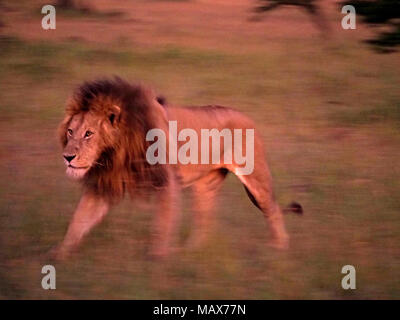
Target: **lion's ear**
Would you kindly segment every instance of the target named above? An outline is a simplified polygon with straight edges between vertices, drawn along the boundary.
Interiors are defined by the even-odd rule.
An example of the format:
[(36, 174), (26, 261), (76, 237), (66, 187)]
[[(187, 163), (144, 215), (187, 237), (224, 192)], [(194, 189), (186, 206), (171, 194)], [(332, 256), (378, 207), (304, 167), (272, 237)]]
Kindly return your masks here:
[(120, 118), (121, 109), (119, 106), (115, 105), (113, 105), (109, 111), (108, 116), (108, 118), (112, 126), (116, 125), (119, 122)]

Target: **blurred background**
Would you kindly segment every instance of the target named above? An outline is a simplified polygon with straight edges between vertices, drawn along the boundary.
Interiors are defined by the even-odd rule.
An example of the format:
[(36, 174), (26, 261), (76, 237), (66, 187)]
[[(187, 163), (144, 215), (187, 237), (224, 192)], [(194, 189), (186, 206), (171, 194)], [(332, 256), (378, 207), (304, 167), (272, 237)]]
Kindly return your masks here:
[[(0, 298), (57, 299), (196, 299), (398, 299), (400, 295), (400, 166), (400, 56), (398, 52), (398, 1), (372, 1), (373, 8), (357, 3), (357, 30), (345, 30), (341, 28), (342, 5), (339, 1), (167, 0), (130, 0), (22, 1), (1, 0), (0, 8)], [(269, 234), (261, 213), (249, 201), (239, 181), (231, 175), (223, 187), (210, 240), (198, 251), (181, 250), (162, 263), (147, 258), (152, 208), (134, 206), (126, 200), (112, 210), (103, 223), (88, 236), (78, 252), (66, 262), (56, 264), (58, 289), (46, 291), (41, 288), (41, 267), (48, 262), (40, 256), (62, 240), (80, 194), (80, 187), (66, 177), (55, 129), (63, 116), (65, 102), (72, 89), (82, 81), (108, 75), (118, 75), (129, 80), (139, 80), (153, 87), (175, 105), (221, 104), (235, 107), (255, 119), (264, 139), (278, 200), (283, 205), (293, 200), (300, 202), (306, 211), (304, 217), (286, 216), (286, 222), (292, 240), (289, 251), (277, 251), (266, 246)], [(342, 265), (353, 264), (357, 272), (357, 290), (341, 289)], [(46, 4), (56, 5), (56, 30), (43, 30), (41, 8)], [(191, 228), (191, 211), (185, 199), (178, 241), (182, 248)]]

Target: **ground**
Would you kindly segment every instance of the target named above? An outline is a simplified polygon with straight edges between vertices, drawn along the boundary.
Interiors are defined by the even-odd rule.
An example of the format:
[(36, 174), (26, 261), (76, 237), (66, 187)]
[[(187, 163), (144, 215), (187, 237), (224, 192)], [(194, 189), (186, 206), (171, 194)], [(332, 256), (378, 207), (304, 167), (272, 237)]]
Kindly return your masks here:
[[(67, 299), (71, 298), (188, 299), (238, 298), (253, 299), (325, 299), (400, 298), (400, 223), (399, 219), (400, 93), (399, 54), (381, 55), (360, 41), (372, 32), (359, 23), (356, 31), (340, 29), (341, 14), (334, 1), (325, 1), (323, 7), (331, 29), (330, 34), (322, 34), (303, 11), (295, 8), (282, 8), (270, 13), (260, 22), (248, 21), (253, 4), (251, 0), (225, 1), (116, 1), (96, 1), (96, 12), (86, 16), (78, 12), (57, 12), (57, 29), (53, 31), (42, 30), (40, 8), (47, 1), (5, 1), (7, 10), (1, 19), (5, 25), (0, 31), (0, 160), (0, 298)], [(41, 266), (47, 262), (41, 255), (61, 240), (79, 198), (80, 187), (65, 177), (60, 147), (55, 134), (58, 123), (62, 118), (65, 101), (73, 88), (83, 80), (113, 74), (132, 80), (139, 79), (178, 105), (219, 104), (233, 106), (254, 118), (264, 139), (278, 200), (283, 205), (293, 200), (303, 203), (304, 217), (286, 216), (292, 246), (285, 252), (267, 247), (269, 235), (261, 214), (250, 202), (238, 180), (231, 175), (222, 190), (211, 238), (204, 247), (196, 251), (180, 250), (162, 263), (148, 259), (149, 231), (153, 210), (145, 206), (134, 206), (127, 200), (113, 209), (105, 220), (86, 240), (78, 252), (68, 261), (55, 264), (57, 272), (57, 290), (47, 292), (41, 288)], [(341, 267), (348, 264), (354, 265), (357, 272), (357, 290), (341, 289)], [(191, 211), (185, 200), (178, 242), (182, 246), (190, 231)]]

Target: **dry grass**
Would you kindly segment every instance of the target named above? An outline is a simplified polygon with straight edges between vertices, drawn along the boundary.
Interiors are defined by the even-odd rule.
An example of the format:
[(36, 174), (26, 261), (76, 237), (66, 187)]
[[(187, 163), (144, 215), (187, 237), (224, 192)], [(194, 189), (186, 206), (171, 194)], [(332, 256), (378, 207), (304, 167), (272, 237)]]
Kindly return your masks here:
[[(245, 19), (249, 1), (241, 1), (233, 6), (218, 0), (213, 8), (207, 1), (135, 2), (118, 1), (114, 8), (125, 12), (122, 20), (64, 16), (60, 14), (57, 31), (40, 31), (40, 16), (33, 11), (39, 4), (29, 3), (8, 15), (0, 44), (0, 242), (0, 298), (179, 298), (322, 299), (399, 298), (400, 261), (399, 254), (400, 231), (398, 193), (400, 185), (399, 86), (399, 55), (377, 55), (359, 42), (362, 32), (351, 35), (336, 30), (330, 40), (321, 38), (306, 15), (291, 9), (278, 11), (260, 25), (253, 25)], [(162, 264), (148, 260), (146, 254), (152, 211), (132, 206), (128, 200), (113, 209), (105, 221), (87, 239), (79, 251), (71, 260), (57, 265), (57, 290), (50, 292), (40, 289), (41, 266), (47, 262), (39, 256), (61, 240), (79, 197), (79, 187), (65, 178), (55, 129), (62, 116), (64, 102), (74, 85), (83, 80), (114, 73), (129, 79), (142, 79), (177, 104), (200, 104), (215, 103), (233, 105), (255, 118), (265, 139), (279, 201), (283, 204), (295, 199), (303, 204), (306, 211), (305, 217), (288, 216), (286, 220), (292, 239), (291, 248), (284, 253), (267, 248), (268, 233), (260, 213), (252, 206), (239, 182), (231, 176), (223, 189), (212, 237), (204, 248), (196, 252), (183, 250)], [(341, 290), (341, 266), (351, 264), (357, 268), (357, 291)], [(190, 231), (190, 210), (182, 212), (181, 243)], [(98, 9), (111, 10), (106, 1), (99, 1)], [(292, 18), (290, 23), (282, 23), (282, 17)], [(332, 12), (330, 22), (334, 25), (336, 14)], [(178, 7), (184, 14), (176, 15)]]

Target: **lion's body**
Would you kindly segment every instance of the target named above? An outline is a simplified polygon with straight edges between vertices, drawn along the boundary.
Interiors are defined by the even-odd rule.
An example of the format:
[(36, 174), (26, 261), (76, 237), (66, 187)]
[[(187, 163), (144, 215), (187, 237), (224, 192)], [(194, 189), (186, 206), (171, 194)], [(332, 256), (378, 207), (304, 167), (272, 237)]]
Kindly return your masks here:
[[(200, 135), (201, 129), (243, 129), (254, 129), (254, 123), (241, 113), (230, 108), (215, 106), (181, 108), (160, 105), (152, 92), (117, 79), (112, 81), (104, 80), (83, 84), (77, 91), (69, 103), (66, 117), (60, 127), (60, 135), (69, 175), (82, 180), (84, 187), (84, 193), (64, 240), (56, 252), (60, 258), (77, 246), (83, 236), (104, 217), (110, 206), (122, 198), (127, 191), (132, 198), (144, 191), (158, 193), (159, 209), (155, 217), (153, 254), (165, 255), (176, 222), (175, 215), (178, 210), (180, 189), (190, 187), (193, 191), (193, 196), (196, 225), (191, 242), (195, 245), (200, 244), (208, 230), (209, 214), (213, 207), (216, 194), (228, 172), (236, 173), (240, 165), (236, 163), (186, 164), (162, 164), (150, 165), (145, 158), (146, 150), (150, 144), (145, 137), (149, 129), (160, 128), (168, 135), (168, 123), (176, 120), (178, 132), (189, 127)], [(289, 244), (283, 221), (282, 213), (273, 196), (270, 174), (266, 163), (261, 139), (256, 132), (254, 142), (254, 171), (248, 175), (238, 175), (253, 203), (262, 210), (270, 225), (274, 246), (285, 247)], [(222, 155), (226, 152), (222, 143), (220, 149)], [(179, 148), (184, 142), (177, 142)], [(243, 139), (244, 147), (247, 140)]]
[[(179, 132), (184, 129), (189, 128), (194, 130), (200, 138), (202, 129), (209, 129), (207, 130), (217, 129), (220, 133), (224, 128), (232, 131), (235, 129), (247, 130), (245, 129), (254, 129), (254, 124), (251, 120), (241, 113), (230, 108), (219, 106), (187, 107), (173, 107), (167, 106), (166, 111), (168, 121), (176, 121), (177, 125), (177, 131)], [(226, 164), (223, 160), (223, 155), (225, 151), (222, 142), (220, 148), (221, 160), (221, 164), (181, 164), (178, 161), (177, 170), (180, 178), (180, 182), (183, 187), (189, 186), (202, 177), (212, 171), (220, 169), (225, 169), (234, 173), (236, 165), (234, 160), (232, 164)], [(255, 142), (259, 144), (260, 148), (255, 147), (256, 160), (259, 158), (264, 159), (261, 161), (265, 163), (263, 149), (258, 136), (256, 136)], [(178, 141), (178, 149), (187, 141)], [(212, 146), (210, 143), (210, 155)], [(244, 150), (246, 145), (244, 140)], [(265, 173), (268, 174), (268, 169)]]

